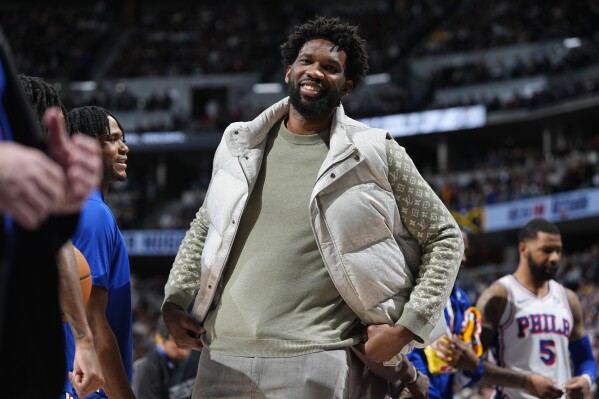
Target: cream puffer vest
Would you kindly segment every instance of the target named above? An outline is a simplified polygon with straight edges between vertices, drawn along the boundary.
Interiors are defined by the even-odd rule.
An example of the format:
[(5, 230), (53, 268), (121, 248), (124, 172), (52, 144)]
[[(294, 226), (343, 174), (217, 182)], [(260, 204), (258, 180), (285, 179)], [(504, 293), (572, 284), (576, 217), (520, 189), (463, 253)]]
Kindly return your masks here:
[[(388, 179), (386, 148), (387, 132), (370, 127), (345, 116), (342, 106), (339, 106), (333, 119), (330, 138), (330, 150), (320, 170), (312, 192), (309, 206), (313, 232), (324, 262), (335, 286), (346, 303), (365, 324), (396, 324), (413, 286), (420, 262), (420, 246), (403, 225)], [(209, 227), (201, 259), (201, 282), (192, 311), (200, 320), (204, 319), (219, 290), (219, 285), (238, 225), (261, 166), (267, 136), (273, 125), (289, 112), (288, 99), (284, 99), (269, 108), (251, 122), (231, 124), (226, 130), (215, 155), (212, 179), (205, 200)]]

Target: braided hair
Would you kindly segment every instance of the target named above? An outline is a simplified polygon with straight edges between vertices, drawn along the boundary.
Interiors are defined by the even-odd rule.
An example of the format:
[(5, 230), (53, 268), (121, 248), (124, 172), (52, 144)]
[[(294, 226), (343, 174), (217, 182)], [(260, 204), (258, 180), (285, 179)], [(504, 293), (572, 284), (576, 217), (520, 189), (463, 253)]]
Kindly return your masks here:
[(52, 85), (41, 78), (20, 74), (19, 76), (23, 90), (31, 102), (33, 110), (41, 126), (43, 123), (43, 115), (48, 108), (54, 106), (59, 107), (66, 119), (67, 111), (60, 98), (56, 89)]
[(337, 17), (328, 18), (322, 17), (316, 17), (316, 18), (296, 27), (289, 36), (287, 42), (281, 45), (281, 52), (282, 62), (285, 67), (293, 64), (297, 57), (301, 49), (306, 42), (316, 39), (324, 39), (329, 41), (347, 54), (346, 79), (353, 81), (354, 88), (358, 86), (362, 81), (368, 70), (368, 59), (365, 40), (358, 35), (358, 28), (349, 24)]
[(71, 110), (68, 114), (68, 131), (70, 136), (77, 134), (84, 134), (99, 139), (110, 134), (110, 131), (108, 117), (112, 117), (116, 122), (123, 134), (123, 142), (125, 141), (124, 130), (116, 117), (103, 107), (97, 106), (82, 106)]

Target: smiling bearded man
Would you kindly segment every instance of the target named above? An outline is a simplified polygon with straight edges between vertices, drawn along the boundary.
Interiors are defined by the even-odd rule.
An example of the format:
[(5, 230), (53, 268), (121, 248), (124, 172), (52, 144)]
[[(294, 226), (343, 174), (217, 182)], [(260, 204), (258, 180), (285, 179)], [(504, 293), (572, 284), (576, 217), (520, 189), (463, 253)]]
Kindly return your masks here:
[(355, 349), (371, 362), (384, 363), (416, 344), (428, 342), (440, 320), (459, 267), (463, 248), (460, 230), (447, 209), (420, 175), (405, 150), (384, 131), (372, 128), (346, 116), (340, 99), (361, 83), (369, 66), (364, 41), (357, 33), (357, 28), (335, 18), (317, 18), (296, 27), (280, 49), (290, 96), (271, 106), (251, 122), (235, 122), (226, 129), (215, 155), (212, 178), (207, 195), (180, 247), (167, 282), (162, 310), (165, 322), (178, 345), (203, 350), (193, 393), (193, 399), (225, 397), (344, 398), (356, 394), (349, 389), (350, 357)]

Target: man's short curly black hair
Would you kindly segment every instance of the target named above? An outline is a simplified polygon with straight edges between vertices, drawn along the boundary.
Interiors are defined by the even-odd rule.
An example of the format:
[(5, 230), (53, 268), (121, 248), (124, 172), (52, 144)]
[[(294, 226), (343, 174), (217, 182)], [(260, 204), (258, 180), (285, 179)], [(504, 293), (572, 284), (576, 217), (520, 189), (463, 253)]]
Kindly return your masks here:
[(325, 18), (327, 17), (316, 17), (315, 19), (308, 21), (301, 25), (296, 26), (293, 31), (289, 36), (287, 42), (281, 45), (281, 53), (283, 65), (288, 66), (293, 64), (297, 57), (303, 45), (310, 40), (319, 39), (324, 39), (333, 43), (347, 54), (346, 71), (346, 79), (353, 81), (354, 88), (358, 86), (362, 81), (368, 70), (368, 59), (365, 40), (358, 35), (358, 28), (349, 24), (337, 17)]

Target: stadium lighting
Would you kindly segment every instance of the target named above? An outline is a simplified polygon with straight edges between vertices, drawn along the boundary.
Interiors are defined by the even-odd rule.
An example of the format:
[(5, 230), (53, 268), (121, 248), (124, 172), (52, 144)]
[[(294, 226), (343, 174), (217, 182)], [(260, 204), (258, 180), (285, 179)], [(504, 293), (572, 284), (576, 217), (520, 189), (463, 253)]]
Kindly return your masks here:
[(123, 83), (120, 82), (115, 85), (115, 91), (118, 93), (123, 93), (125, 91), (126, 87), (124, 83)]
[(456, 107), (403, 114), (395, 114), (383, 116), (358, 119), (362, 122), (373, 127), (382, 129), (387, 131), (394, 137), (402, 137), (415, 135), (464, 130), (478, 128), (486, 125), (487, 117), (486, 107), (483, 105), (473, 105), (464, 107)]
[(82, 91), (92, 91), (96, 90), (97, 86), (97, 82), (93, 81), (81, 81), (79, 82), (71, 82), (69, 86), (70, 86), (71, 90)]
[(128, 145), (153, 145), (176, 144), (183, 144), (187, 142), (187, 137), (185, 133), (180, 131), (173, 131), (169, 132), (147, 132), (142, 134), (136, 133), (127, 133), (126, 138)]
[(569, 49), (574, 48), (580, 47), (582, 44), (582, 42), (580, 38), (577, 37), (574, 37), (570, 38), (564, 39), (563, 43), (564, 47)]
[(385, 84), (390, 82), (391, 80), (390, 75), (387, 73), (378, 73), (380, 74), (375, 74), (367, 75), (364, 80), (364, 84), (366, 85)]
[(252, 90), (253, 92), (257, 94), (274, 93), (280, 93), (284, 90), (282, 84), (278, 83), (258, 83), (253, 85)]

